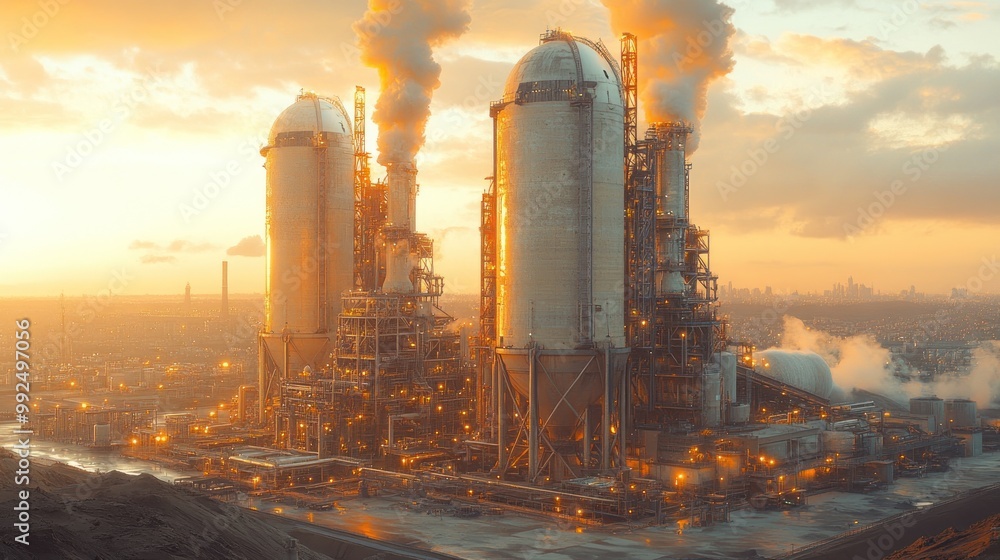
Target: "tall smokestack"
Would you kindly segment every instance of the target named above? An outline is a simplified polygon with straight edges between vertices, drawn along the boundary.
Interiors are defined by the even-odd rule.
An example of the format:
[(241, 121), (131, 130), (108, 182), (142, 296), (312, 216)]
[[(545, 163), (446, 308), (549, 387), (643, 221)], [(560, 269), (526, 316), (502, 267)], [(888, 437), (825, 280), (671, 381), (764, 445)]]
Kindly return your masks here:
[(387, 226), (384, 232), (386, 240), (386, 277), (382, 291), (398, 293), (411, 293), (414, 289), (409, 277), (415, 262), (410, 246), (410, 238), (415, 229), (416, 166), (415, 157), (423, 144), (433, 91), (440, 86), (441, 66), (433, 59), (433, 48), (464, 34), (471, 22), (471, 0), (369, 0), (369, 9), (353, 26), (365, 64), (378, 70), (381, 92), (372, 117), (378, 128), (378, 162), (387, 168), (389, 193)]
[(415, 263), (410, 250), (409, 238), (415, 231), (415, 186), (416, 168), (410, 163), (389, 163), (387, 165), (388, 196), (387, 223), (384, 232), (387, 246), (386, 275), (382, 291), (390, 293), (410, 293), (414, 290), (409, 275)]
[(228, 319), (229, 314), (228, 301), (228, 261), (222, 261), (222, 287), (221, 304), (220, 317), (224, 320)]
[(687, 143), (686, 150), (689, 155), (697, 149), (700, 132), (700, 121), (707, 107), (707, 90), (710, 83), (733, 70), (734, 63), (728, 40), (736, 33), (730, 20), (734, 12), (732, 8), (716, 0), (601, 0), (610, 11), (612, 28), (616, 33), (627, 32), (634, 33), (640, 41), (639, 74), (641, 79), (640, 94), (647, 123), (668, 122), (675, 123), (681, 121), (692, 126), (694, 130)]
[(654, 179), (658, 225), (656, 232), (657, 262), (666, 265), (656, 272), (658, 294), (683, 293), (687, 288), (681, 271), (684, 267), (687, 231), (689, 224), (688, 168), (686, 162), (686, 146), (692, 129), (683, 123), (655, 123), (647, 130), (646, 139), (656, 139), (653, 156), (656, 172)]

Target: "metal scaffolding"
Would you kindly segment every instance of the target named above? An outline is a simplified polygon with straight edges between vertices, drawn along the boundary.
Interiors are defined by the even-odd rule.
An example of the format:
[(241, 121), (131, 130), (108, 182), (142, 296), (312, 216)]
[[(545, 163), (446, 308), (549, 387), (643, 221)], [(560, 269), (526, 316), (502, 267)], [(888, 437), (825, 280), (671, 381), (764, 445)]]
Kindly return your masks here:
[(491, 421), (495, 413), (493, 390), (496, 385), (494, 377), (494, 351), (496, 340), (496, 315), (497, 311), (496, 290), (496, 276), (497, 272), (496, 253), (497, 218), (495, 177), (489, 177), (490, 184), (487, 192), (483, 194), (481, 204), (481, 226), (480, 231), (481, 251), (480, 270), (481, 278), (479, 336), (476, 359), (477, 365), (476, 421), (480, 431), (484, 431), (488, 425), (492, 435), (495, 423)]
[[(684, 123), (656, 123), (648, 129), (643, 140), (638, 140), (638, 88), (637, 41), (635, 35), (625, 34), (622, 38), (621, 68), (625, 101), (625, 137), (626, 311), (626, 337), (632, 350), (628, 372), (634, 401), (634, 422), (662, 426), (682, 421), (701, 427), (705, 368), (724, 346), (723, 324), (717, 318), (717, 277), (709, 271), (709, 233), (689, 224), (689, 169), (685, 155), (687, 137), (693, 130)], [(669, 174), (683, 178), (682, 201), (668, 201), (681, 212), (675, 214), (658, 207), (658, 182)], [(670, 274), (680, 274), (682, 287), (675, 291), (665, 289), (668, 283), (658, 279)], [(683, 169), (666, 168), (670, 161), (682, 162)], [(674, 158), (663, 157), (667, 151), (676, 153)]]
[[(277, 396), (272, 410), (275, 447), (315, 453), (320, 457), (345, 456), (381, 461), (394, 454), (434, 451), (448, 456), (471, 433), (476, 422), (472, 402), (475, 391), (471, 372), (463, 358), (461, 333), (452, 327), (454, 319), (438, 308), (444, 280), (434, 272), (432, 238), (405, 228), (390, 228), (387, 223), (387, 186), (384, 181), (372, 182), (365, 142), (365, 90), (355, 88), (354, 133), (354, 290), (342, 294), (342, 310), (329, 334), (316, 334), (331, 339), (332, 360), (314, 369), (289, 368), (286, 363), (313, 349), (300, 347), (301, 337), (281, 336), (261, 351), (294, 372), (281, 378), (266, 378), (261, 394)], [(404, 294), (384, 294), (380, 288), (385, 278), (385, 240), (393, 237), (407, 239), (414, 264), (409, 274), (414, 290)], [(314, 143), (320, 157), (325, 153), (323, 138)], [(324, 181), (323, 170), (317, 180)]]

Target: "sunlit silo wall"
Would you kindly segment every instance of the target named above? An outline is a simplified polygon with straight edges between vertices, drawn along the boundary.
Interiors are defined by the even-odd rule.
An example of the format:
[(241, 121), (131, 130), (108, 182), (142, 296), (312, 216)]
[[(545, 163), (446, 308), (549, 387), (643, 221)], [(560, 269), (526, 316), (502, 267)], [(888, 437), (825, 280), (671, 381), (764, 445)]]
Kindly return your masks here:
[[(340, 306), (340, 293), (351, 288), (353, 281), (353, 232), (354, 210), (353, 175), (353, 143), (349, 118), (340, 105), (307, 93), (301, 96), (277, 118), (270, 132), (267, 145), (261, 151), (266, 158), (267, 182), (266, 214), (267, 280), (265, 332), (314, 333), (332, 331)], [(325, 224), (318, 223), (322, 213), (319, 204), (325, 205)]]
[[(568, 349), (609, 338), (618, 347), (624, 346), (623, 286), (624, 268), (623, 106), (621, 88), (608, 61), (584, 43), (553, 39), (528, 52), (513, 69), (506, 83), (503, 105), (496, 117), (498, 211), (499, 225), (498, 332), (504, 346), (523, 347), (532, 341), (548, 349)], [(593, 98), (589, 106), (580, 106), (578, 96), (578, 64), (582, 75), (583, 90)]]

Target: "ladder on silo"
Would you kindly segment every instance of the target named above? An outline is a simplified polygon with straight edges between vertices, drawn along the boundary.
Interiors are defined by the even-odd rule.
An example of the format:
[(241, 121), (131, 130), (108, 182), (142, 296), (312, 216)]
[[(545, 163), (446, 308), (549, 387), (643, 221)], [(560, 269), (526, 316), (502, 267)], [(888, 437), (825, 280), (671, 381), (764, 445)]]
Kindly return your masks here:
[(316, 186), (317, 190), (316, 229), (317, 291), (317, 314), (318, 332), (328, 332), (329, 328), (328, 321), (328, 243), (327, 234), (328, 178), (327, 174), (328, 164), (327, 142), (323, 131), (321, 109), (319, 98), (313, 97), (316, 114), (316, 129), (313, 138), (313, 146), (316, 152)]
[(570, 104), (577, 108), (580, 123), (581, 137), (579, 145), (582, 178), (579, 190), (579, 209), (578, 226), (580, 238), (578, 264), (579, 343), (586, 344), (593, 341), (593, 217), (593, 160), (593, 101), (586, 89), (580, 53), (575, 37), (567, 35), (566, 40), (572, 52), (576, 70), (576, 82), (573, 100)]

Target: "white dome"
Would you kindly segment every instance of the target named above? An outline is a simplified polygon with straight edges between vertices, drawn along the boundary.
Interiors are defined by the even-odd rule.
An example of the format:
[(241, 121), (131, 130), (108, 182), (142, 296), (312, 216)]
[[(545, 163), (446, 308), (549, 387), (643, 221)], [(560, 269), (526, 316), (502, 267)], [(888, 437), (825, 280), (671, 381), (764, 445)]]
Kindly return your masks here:
[(284, 133), (317, 132), (317, 123), (319, 119), (322, 124), (319, 131), (341, 134), (352, 134), (350, 120), (337, 99), (335, 104), (330, 100), (318, 96), (312, 93), (306, 93), (298, 96), (297, 100), (280, 114), (275, 121), (269, 133), (268, 144), (274, 146), (277, 135)]
[(823, 398), (829, 398), (833, 388), (833, 381), (830, 367), (821, 356), (812, 352), (769, 349), (757, 353), (755, 357), (760, 363), (757, 371), (771, 378), (808, 392)]
[(594, 97), (596, 101), (622, 105), (621, 96), (621, 87), (611, 65), (605, 58), (586, 43), (577, 40), (570, 35), (565, 33), (556, 36), (559, 38), (547, 41), (525, 54), (509, 73), (505, 86), (504, 99), (513, 99), (520, 85), (535, 82), (563, 80), (577, 82), (577, 67), (570, 41), (576, 42), (584, 82), (596, 83)]

